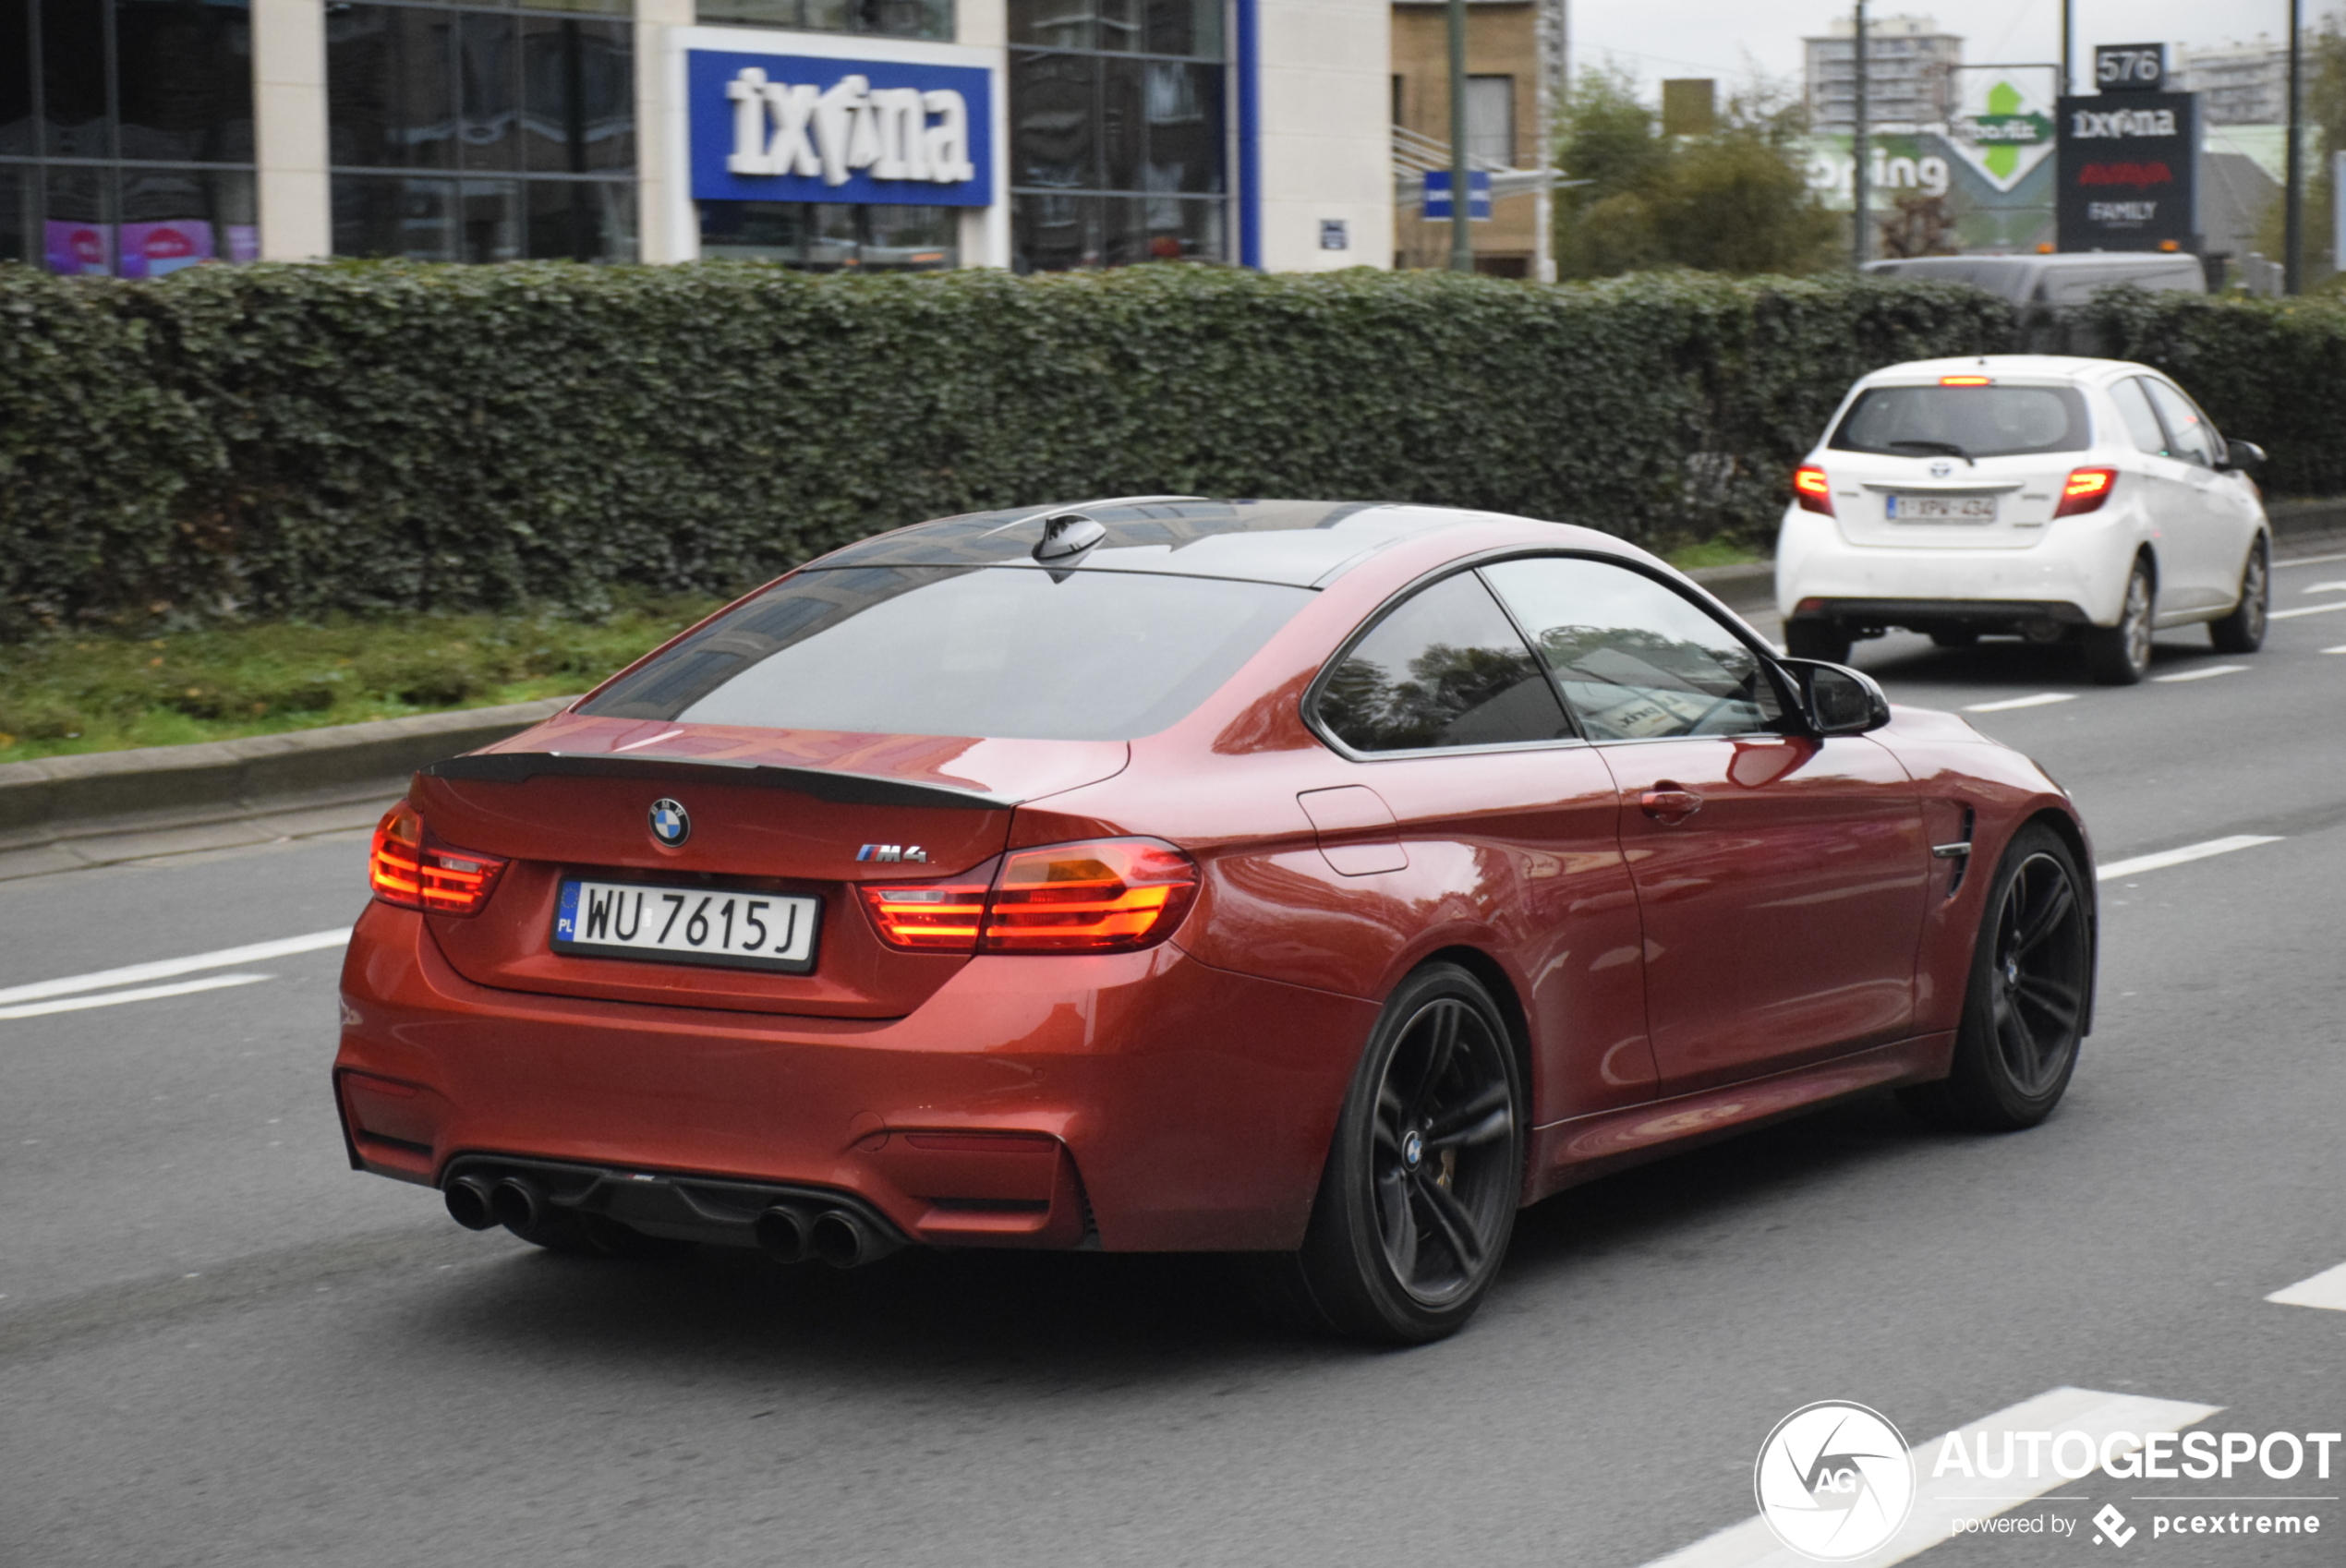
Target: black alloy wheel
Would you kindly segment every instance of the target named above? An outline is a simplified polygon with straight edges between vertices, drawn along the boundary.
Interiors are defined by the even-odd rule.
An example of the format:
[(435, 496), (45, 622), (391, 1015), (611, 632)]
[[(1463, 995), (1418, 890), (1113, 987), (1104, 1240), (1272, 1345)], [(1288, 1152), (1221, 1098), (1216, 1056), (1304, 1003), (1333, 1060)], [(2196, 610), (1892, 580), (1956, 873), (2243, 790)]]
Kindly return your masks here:
[(2137, 559), (2130, 574), (2118, 624), (2111, 627), (2089, 626), (2085, 631), (2083, 644), (2088, 668), (2098, 681), (2104, 684), (2122, 685), (2140, 682), (2151, 667), (2155, 599), (2151, 565), (2146, 560)]
[(2048, 1116), (2064, 1093), (2076, 1062), (2089, 1001), (2095, 962), (2090, 905), (2074, 854), (2056, 833), (2034, 824), (2016, 836), (1998, 869), (1978, 938), (1950, 1079), (1901, 1092), (1908, 1106), (1932, 1124), (1991, 1131), (2017, 1130), (2037, 1125)]
[(1319, 1325), (1375, 1344), (1419, 1344), (1454, 1333), (1471, 1315), (1498, 1272), (1521, 1195), (1525, 1143), (1521, 1073), (1506, 1024), (1484, 985), (1461, 967), (1437, 962), (1416, 971), (1397, 989), (1377, 1023), (1343, 1107), (1303, 1248), (1291, 1260), (1296, 1306)]
[(2234, 608), (2227, 616), (2209, 623), (2210, 640), (2216, 651), (2229, 654), (2245, 654), (2259, 651), (2267, 633), (2269, 612), (2270, 583), (2267, 546), (2261, 536), (2254, 544), (2243, 570), (2240, 592)]

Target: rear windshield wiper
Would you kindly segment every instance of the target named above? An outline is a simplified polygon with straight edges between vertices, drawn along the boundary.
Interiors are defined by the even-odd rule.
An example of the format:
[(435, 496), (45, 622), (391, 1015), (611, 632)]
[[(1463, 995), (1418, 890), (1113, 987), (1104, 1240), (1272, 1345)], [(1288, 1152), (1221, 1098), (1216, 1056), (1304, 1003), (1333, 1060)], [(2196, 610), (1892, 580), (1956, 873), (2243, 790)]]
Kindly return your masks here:
[(1941, 453), (1963, 459), (1967, 464), (1976, 466), (1976, 462), (1960, 445), (1949, 441), (1931, 440), (1902, 439), (1888, 441), (1884, 444), (1892, 449), (1911, 448), (1926, 452)]

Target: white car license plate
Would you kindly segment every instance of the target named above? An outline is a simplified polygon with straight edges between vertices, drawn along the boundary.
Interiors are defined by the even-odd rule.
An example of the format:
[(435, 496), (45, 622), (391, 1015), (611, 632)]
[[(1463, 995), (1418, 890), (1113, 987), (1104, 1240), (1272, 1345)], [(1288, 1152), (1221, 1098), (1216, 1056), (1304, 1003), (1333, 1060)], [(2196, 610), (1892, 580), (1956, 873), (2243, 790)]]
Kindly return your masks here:
[(822, 904), (816, 898), (564, 878), (561, 887), (551, 945), (556, 952), (796, 972), (812, 971)]
[(1886, 518), (1894, 522), (1933, 522), (1965, 524), (1994, 523), (1998, 518), (1999, 498), (1994, 495), (1942, 495), (1891, 492), (1885, 499)]

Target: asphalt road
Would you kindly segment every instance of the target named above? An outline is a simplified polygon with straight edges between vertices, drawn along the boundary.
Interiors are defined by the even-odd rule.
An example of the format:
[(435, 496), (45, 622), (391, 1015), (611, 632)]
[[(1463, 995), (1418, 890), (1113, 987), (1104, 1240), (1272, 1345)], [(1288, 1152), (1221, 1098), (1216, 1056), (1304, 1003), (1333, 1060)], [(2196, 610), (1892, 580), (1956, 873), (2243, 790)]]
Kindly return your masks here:
[[(2078, 794), (2105, 863), (2243, 834), (2278, 840), (2109, 881), (2099, 1024), (2063, 1109), (2039, 1130), (2004, 1139), (1928, 1134), (1876, 1098), (1578, 1188), (1525, 1213), (1496, 1297), (1459, 1338), (1407, 1354), (1372, 1354), (1274, 1329), (1240, 1303), (1214, 1259), (908, 1255), (851, 1275), (707, 1252), (665, 1265), (581, 1262), (454, 1227), (426, 1191), (348, 1172), (327, 1093), (338, 953), (325, 949), (236, 967), (267, 980), (122, 1005), (8, 1018), (11, 987), (345, 925), (360, 906), (364, 843), (316, 841), (26, 879), (0, 890), (0, 1564), (1647, 1564), (1751, 1518), (1753, 1454), (1780, 1417), (1816, 1399), (1858, 1400), (1891, 1417), (1915, 1445), (2063, 1386), (2222, 1407), (2209, 1429), (2316, 1431), (2346, 1428), (2346, 1313), (2263, 1299), (2346, 1260), (2346, 1055), (2338, 890), (2346, 881), (2346, 610), (2282, 620), (2261, 655), (2219, 660), (2196, 632), (2161, 637), (2158, 676), (2238, 672), (2099, 690), (2063, 654), (2001, 643), (1956, 653), (1899, 636), (1858, 653), (1900, 701), (1959, 708), (2061, 692), (2068, 700), (1970, 715), (1981, 728), (2038, 756)], [(2075, 1533), (1953, 1539), (1927, 1562), (2335, 1563), (2346, 1560), (2346, 1450), (2327, 1480), (2069, 1480), (2012, 1515), (2069, 1521)], [(2290, 1510), (2320, 1517), (2318, 1538), (2155, 1538), (2154, 1514)], [(2346, 602), (2343, 561), (2283, 566), (2277, 608)], [(2122, 1550), (2095, 1545), (2091, 1514), (2112, 1502), (2138, 1531)], [(1699, 1562), (1760, 1561), (1726, 1538)]]

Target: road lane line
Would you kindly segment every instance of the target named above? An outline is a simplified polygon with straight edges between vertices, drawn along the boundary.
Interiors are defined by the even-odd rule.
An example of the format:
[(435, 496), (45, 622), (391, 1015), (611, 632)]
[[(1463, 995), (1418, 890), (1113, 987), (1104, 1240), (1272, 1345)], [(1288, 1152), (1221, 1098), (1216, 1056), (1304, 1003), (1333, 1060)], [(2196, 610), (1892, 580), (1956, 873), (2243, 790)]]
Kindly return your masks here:
[(2346, 560), (2346, 553), (2333, 553), (2279, 561), (2271, 563), (2276, 570), (2335, 562)]
[(2346, 600), (2269, 612), (2268, 620), (2287, 620), (2308, 616), (2346, 610)]
[[(2086, 1433), (2099, 1454), (2103, 1444), (2120, 1433), (2137, 1440), (2131, 1444), (2111, 1441), (2110, 1456), (2138, 1449), (2142, 1433), (2179, 1430), (2216, 1414), (2223, 1407), (2062, 1386), (1998, 1412), (1963, 1429), (1909, 1449), (1917, 1479), (1912, 1510), (1900, 1533), (1878, 1551), (1852, 1562), (1863, 1568), (1879, 1568), (1905, 1561), (1953, 1538), (1956, 1521), (1991, 1517), (2075, 1482), (2045, 1465), (2043, 1476), (2032, 1478), (2016, 1464), (2009, 1479), (1980, 1479), (1957, 1473), (1937, 1478), (1932, 1474), (1951, 1437), (1960, 1439), (1968, 1452), (1977, 1453), (1982, 1436), (2027, 1431)], [(1799, 1568), (1813, 1562), (1784, 1547), (1758, 1515), (1648, 1564), (1646, 1568)]]
[(352, 929), (345, 927), (180, 958), (150, 962), (0, 989), (0, 1006), (126, 984), (165, 979), (185, 973), (260, 961), (346, 945)]
[(2272, 1303), (2346, 1311), (2346, 1264), (2341, 1264), (2267, 1296), (2263, 1299)]
[(1968, 705), (1963, 711), (1977, 713), (1992, 713), (2048, 706), (2075, 699), (2077, 693), (2043, 693), (2027, 696), (1972, 705)]
[(2106, 881), (2185, 863), (2263, 844), (2280, 841), (2278, 836), (2236, 835), (2137, 857), (2098, 867), (2097, 881)]
[(2168, 683), (2193, 681), (2247, 670), (2250, 667), (2239, 665), (2218, 665), (2152, 678), (2155, 681)]
[(2325, 654), (2346, 654), (2346, 644), (2319, 650)]
[(2329, 592), (2346, 592), (2346, 581), (2334, 581), (2312, 585), (2298, 590), (2302, 593), (2308, 594)]
[(274, 978), (267, 974), (247, 973), (218, 976), (170, 984), (91, 995), (82, 995), (21, 1006), (0, 1007), (0, 1019), (15, 1019), (169, 997), (252, 983)]

